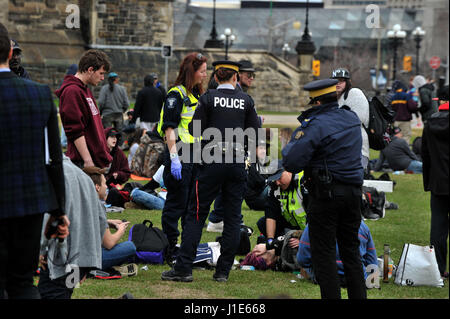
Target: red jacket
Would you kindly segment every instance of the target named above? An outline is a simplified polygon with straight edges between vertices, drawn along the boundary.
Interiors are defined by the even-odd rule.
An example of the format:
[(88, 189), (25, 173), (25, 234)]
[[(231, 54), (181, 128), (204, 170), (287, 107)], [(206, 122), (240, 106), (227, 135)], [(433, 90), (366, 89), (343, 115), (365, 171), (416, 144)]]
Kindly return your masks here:
[(68, 142), (66, 155), (76, 164), (82, 164), (83, 160), (75, 146), (74, 141), (83, 135), (86, 139), (86, 143), (93, 161), (95, 165), (101, 168), (107, 167), (111, 163), (112, 159), (107, 146), (100, 114), (94, 98), (91, 91), (81, 80), (72, 75), (66, 75), (61, 86), (55, 93), (60, 99), (59, 111)]
[[(128, 160), (123, 151), (119, 148), (117, 143), (110, 153), (113, 157), (112, 163), (109, 172), (105, 175), (107, 182), (108, 187), (111, 183), (116, 184), (123, 184), (127, 182), (131, 174), (131, 171), (129, 167)], [(105, 128), (104, 133), (106, 139), (107, 134), (112, 128)], [(113, 177), (113, 173), (118, 173), (117, 179)]]

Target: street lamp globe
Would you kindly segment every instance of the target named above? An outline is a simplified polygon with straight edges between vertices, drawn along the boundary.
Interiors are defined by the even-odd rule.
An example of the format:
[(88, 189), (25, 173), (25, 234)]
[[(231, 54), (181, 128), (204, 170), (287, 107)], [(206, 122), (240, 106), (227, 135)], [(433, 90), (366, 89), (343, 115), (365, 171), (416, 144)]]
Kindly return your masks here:
[(231, 34), (231, 29), (230, 28), (226, 28), (224, 31), (224, 33), (226, 36), (230, 36)]

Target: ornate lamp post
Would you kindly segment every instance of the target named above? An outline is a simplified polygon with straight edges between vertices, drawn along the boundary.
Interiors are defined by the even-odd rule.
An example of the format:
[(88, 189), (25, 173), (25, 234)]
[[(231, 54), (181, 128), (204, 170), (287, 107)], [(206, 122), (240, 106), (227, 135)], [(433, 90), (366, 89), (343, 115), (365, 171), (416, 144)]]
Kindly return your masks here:
[(287, 60), (286, 59), (287, 52), (291, 51), (290, 50), (290, 47), (288, 43), (287, 44), (286, 42), (282, 48), (283, 54), (283, 59)]
[(413, 36), (416, 43), (416, 74), (419, 74), (419, 51), (421, 47), (420, 44), (426, 33), (419, 25), (412, 33)]
[(223, 48), (224, 44), (222, 40), (217, 39), (218, 33), (217, 35), (216, 26), (216, 0), (213, 0), (213, 22), (212, 29), (210, 35), (210, 39), (205, 40), (204, 48)]
[(308, 26), (309, 22), (309, 0), (307, 2), (306, 8), (306, 12), (305, 27), (304, 32), (300, 41), (298, 41), (295, 49), (299, 56), (302, 55), (308, 55), (312, 56), (315, 52), (316, 48), (314, 44), (311, 40), (311, 34), (310, 34)]
[(225, 60), (228, 60), (228, 51), (229, 47), (231, 47), (236, 38), (234, 34), (232, 34), (232, 32), (230, 28), (226, 28), (224, 31), (224, 35), (223, 33), (220, 37), (221, 40), (225, 40)]
[(406, 32), (402, 30), (400, 24), (393, 25), (393, 29), (388, 31), (387, 34), (388, 37), (391, 41), (394, 50), (393, 61), (393, 76), (392, 80), (394, 81), (396, 78), (396, 73), (397, 55), (397, 51), (398, 47), (401, 43), (401, 42), (406, 36)]

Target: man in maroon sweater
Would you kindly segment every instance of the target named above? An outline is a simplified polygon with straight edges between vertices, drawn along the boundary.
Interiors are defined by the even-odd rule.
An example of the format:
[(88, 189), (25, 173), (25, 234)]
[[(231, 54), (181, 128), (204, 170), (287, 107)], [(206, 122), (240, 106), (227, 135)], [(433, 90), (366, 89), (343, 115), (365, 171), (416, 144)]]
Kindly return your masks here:
[(94, 50), (89, 50), (84, 53), (79, 62), (78, 71), (75, 75), (66, 75), (60, 88), (54, 93), (60, 98), (60, 113), (61, 119), (68, 141), (66, 154), (78, 167), (96, 166), (102, 168), (109, 167), (112, 160), (112, 157), (107, 146), (100, 114), (93, 95), (88, 85), (97, 86), (100, 82), (104, 80), (104, 74), (110, 70), (110, 63), (106, 54), (100, 51)]

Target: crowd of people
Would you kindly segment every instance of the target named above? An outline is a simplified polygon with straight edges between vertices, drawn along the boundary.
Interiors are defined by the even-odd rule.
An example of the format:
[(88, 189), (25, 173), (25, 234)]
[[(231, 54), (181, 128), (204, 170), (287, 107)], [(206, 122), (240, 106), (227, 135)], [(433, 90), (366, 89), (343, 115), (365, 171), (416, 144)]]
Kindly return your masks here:
[[(270, 149), (270, 129), (262, 129), (264, 118), (257, 114), (255, 103), (247, 90), (252, 86), (256, 71), (250, 60), (211, 62), (213, 72), (205, 91), (208, 61), (201, 53), (193, 52), (183, 58), (175, 83), (167, 91), (161, 86), (155, 73), (146, 75), (132, 111), (125, 88), (119, 84), (119, 75), (112, 71), (108, 55), (98, 50), (88, 50), (81, 57), (75, 68), (71, 67), (55, 94), (58, 98), (62, 133), (59, 129), (57, 113), (49, 87), (32, 81), (20, 62), (20, 44), (9, 38), (7, 30), (0, 23), (0, 96), (3, 124), (0, 142), (11, 151), (0, 156), (0, 176), (2, 185), (10, 185), (0, 200), (0, 298), (45, 298), (70, 299), (75, 286), (97, 270), (131, 276), (137, 273), (135, 261), (136, 248), (132, 241), (121, 241), (129, 225), (127, 220), (107, 219), (108, 196), (129, 181), (134, 163), (152, 167), (148, 184), (132, 184), (129, 200), (148, 209), (162, 210), (161, 225), (169, 244), (165, 262), (172, 268), (160, 274), (163, 281), (193, 282), (192, 271), (205, 222), (209, 219), (206, 230), (221, 232), (220, 252), (212, 279), (218, 282), (227, 282), (240, 244), (242, 228), (247, 230), (241, 210), (244, 201), (251, 210), (264, 211), (264, 216), (256, 223), (259, 231), (258, 243), (245, 257), (240, 266), (250, 265), (260, 270), (296, 270), (320, 286), (321, 298), (340, 299), (342, 286), (347, 288), (349, 298), (366, 299), (366, 267), (377, 263), (374, 240), (361, 215), (362, 183), (371, 170), (367, 129), (369, 125), (369, 102), (363, 92), (352, 83), (350, 72), (344, 68), (335, 69), (329, 78), (311, 82), (304, 86), (310, 97), (310, 108), (298, 117), (299, 125), (282, 150), (282, 158), (275, 163), (267, 160)], [(448, 229), (448, 85), (439, 90), (436, 101), (432, 84), (419, 75), (411, 79), (410, 88), (398, 81), (394, 82), (387, 103), (396, 113), (391, 142), (381, 151), (375, 169), (423, 173), (424, 189), (431, 192), (431, 227), (430, 242), (435, 248), (440, 272), (445, 278)], [(419, 113), (424, 125), (421, 153), (419, 158), (411, 149), (411, 118)], [(243, 143), (227, 137), (226, 129), (254, 131), (253, 140), (247, 136)], [(212, 162), (194, 160), (198, 149), (216, 154)], [(151, 158), (134, 159), (143, 152), (140, 147), (154, 142)], [(107, 81), (96, 100), (89, 87), (99, 85), (106, 77)], [(33, 286), (33, 277), (40, 262), (39, 286)], [(204, 133), (211, 128), (218, 129), (221, 139)], [(68, 141), (63, 154), (60, 136)], [(17, 133), (23, 127), (30, 127), (28, 132)], [(74, 285), (67, 284), (75, 277)], [(200, 131), (194, 128), (200, 122)], [(20, 237), (26, 231), (30, 236)]]

